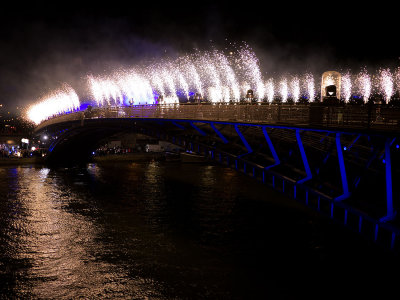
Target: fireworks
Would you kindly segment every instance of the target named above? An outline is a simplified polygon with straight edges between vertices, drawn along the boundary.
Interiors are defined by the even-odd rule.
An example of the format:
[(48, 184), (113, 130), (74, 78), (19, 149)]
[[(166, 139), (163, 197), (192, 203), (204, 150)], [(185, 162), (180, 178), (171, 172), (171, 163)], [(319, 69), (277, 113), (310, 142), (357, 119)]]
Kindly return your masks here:
[(351, 76), (348, 72), (344, 74), (341, 79), (342, 91), (342, 95), (345, 101), (345, 102), (349, 102), (350, 99), (352, 94), (352, 85)]
[(381, 69), (379, 73), (380, 73), (380, 86), (384, 95), (386, 103), (386, 104), (390, 101), (391, 97), (393, 94), (393, 80), (392, 75), (389, 69)]
[(251, 89), (255, 91), (258, 99), (264, 99), (265, 89), (262, 78), (258, 59), (255, 54), (248, 46), (242, 48), (240, 52), (239, 51), (241, 64), (245, 72), (245, 75), (251, 83)]
[(218, 63), (218, 68), (224, 82), (224, 97), (225, 101), (232, 100), (237, 102), (240, 98), (240, 90), (239, 85), (237, 81), (236, 75), (234, 71), (230, 65), (228, 60), (226, 56), (218, 52), (214, 53), (216, 59)]
[(274, 94), (275, 96), (274, 89), (274, 82), (272, 78), (270, 78), (265, 84), (267, 94), (267, 98), (269, 102), (272, 102), (274, 99)]
[(206, 53), (204, 56), (202, 56), (200, 61), (202, 70), (204, 71), (205, 78), (207, 79), (208, 87), (207, 92), (208, 90), (208, 95), (210, 102), (214, 103), (222, 101), (222, 94), (223, 96), (221, 82), (218, 70), (217, 70), (215, 62), (212, 58), (211, 54)]
[(368, 100), (371, 94), (372, 88), (372, 84), (370, 75), (368, 74), (366, 70), (362, 70), (359, 74), (358, 76), (358, 80), (360, 91), (360, 93), (363, 98), (364, 103), (366, 103)]
[[(293, 75), (287, 73), (282, 77), (264, 79), (260, 67), (260, 62), (251, 48), (246, 45), (237, 50), (229, 49), (228, 55), (218, 50), (199, 52), (174, 59), (163, 59), (156, 62), (125, 70), (120, 70), (104, 76), (97, 76), (91, 75), (87, 77), (87, 84), (92, 96), (92, 104), (99, 107), (106, 106), (147, 105), (157, 104), (176, 105), (201, 99), (211, 103), (219, 103), (238, 102), (245, 98), (248, 91), (254, 91), (254, 99), (260, 103), (265, 100), (271, 103), (278, 98), (284, 103), (290, 98), (296, 103), (302, 97), (306, 98), (311, 102), (315, 100), (317, 96), (316, 92), (317, 88), (314, 78), (321, 76), (309, 73)], [(328, 76), (322, 80), (324, 85), (336, 85), (338, 92), (337, 96), (347, 102), (356, 92), (366, 103), (372, 95), (380, 94), (388, 104), (395, 92), (400, 92), (400, 67), (392, 71), (388, 69), (380, 69), (374, 74), (363, 70), (357, 74), (353, 74), (349, 71), (340, 75), (342, 80)], [(30, 107), (28, 115), (30, 119), (37, 123), (54, 115), (79, 109), (79, 98), (70, 86), (65, 86), (44, 99), (40, 99), (39, 103)]]
[(297, 102), (299, 100), (300, 94), (300, 82), (297, 76), (295, 76), (292, 80), (291, 82), (292, 94), (294, 102)]
[(312, 74), (308, 73), (305, 76), (305, 85), (306, 93), (308, 96), (310, 102), (314, 100), (315, 96), (315, 87), (314, 78)]
[(152, 90), (150, 83), (151, 82), (132, 71), (130, 72), (122, 72), (117, 73), (111, 78), (95, 78), (91, 76), (88, 79), (88, 83), (93, 96), (98, 106), (109, 105), (130, 105), (149, 104), (154, 102)]
[(279, 84), (279, 92), (282, 99), (282, 102), (287, 102), (288, 94), (288, 88), (287, 79), (285, 78), (283, 78)]
[(38, 103), (33, 105), (28, 108), (27, 113), (27, 118), (36, 124), (38, 124), (50, 117), (57, 115), (66, 113), (71, 112), (79, 108), (80, 104), (78, 96), (72, 88), (68, 85), (64, 85), (62, 89), (56, 91), (50, 95), (41, 99)]
[(400, 92), (400, 67), (399, 67), (395, 70), (394, 74), (395, 90), (398, 92)]

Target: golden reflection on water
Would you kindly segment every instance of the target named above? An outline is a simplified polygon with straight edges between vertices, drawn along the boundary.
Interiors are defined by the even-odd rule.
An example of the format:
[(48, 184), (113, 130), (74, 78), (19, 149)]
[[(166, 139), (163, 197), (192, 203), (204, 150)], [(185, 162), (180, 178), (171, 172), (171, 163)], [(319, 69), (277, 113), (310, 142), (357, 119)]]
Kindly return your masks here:
[(106, 167), (91, 163), (84, 169), (11, 168), (0, 168), (0, 191), (7, 191), (7, 195), (0, 195), (0, 227), (0, 282), (4, 277), (10, 285), (5, 289), (0, 285), (0, 299), (2, 292), (11, 298), (34, 299), (104, 299), (166, 299), (193, 298), (232, 299), (232, 283), (239, 272), (235, 272), (236, 264), (231, 261), (235, 254), (230, 250), (231, 244), (236, 254), (237, 247), (242, 245), (241, 235), (237, 236), (237, 228), (244, 228), (244, 241), (248, 240), (247, 217), (243, 216), (236, 200), (240, 193), (244, 179), (229, 169), (205, 165), (170, 164), (154, 161), (143, 163), (111, 164)]
[[(13, 299), (210, 299), (277, 299), (289, 291), (294, 300), (299, 295), (297, 287), (305, 286), (304, 295), (309, 296), (309, 282), (316, 282), (321, 288), (317, 296), (329, 289), (333, 279), (332, 275), (357, 261), (361, 267), (377, 252), (369, 250), (364, 243), (354, 242), (352, 235), (344, 239), (342, 230), (333, 241), (324, 242), (326, 232), (334, 234), (330, 226), (294, 205), (286, 204), (284, 198), (260, 185), (251, 178), (230, 169), (206, 165), (191, 165), (171, 163), (150, 162), (138, 164), (112, 164), (106, 167), (92, 164), (83, 169), (55, 169), (24, 167), (0, 167), (0, 298)], [(376, 284), (377, 279), (366, 272), (359, 287), (388, 285), (387, 277)], [(304, 267), (315, 277), (301, 277)], [(343, 263), (332, 269), (339, 254)], [(393, 265), (393, 260), (389, 260), (379, 265)], [(323, 262), (326, 255), (334, 264)], [(348, 252), (354, 245), (353, 256)], [(297, 288), (288, 289), (288, 284)]]
[[(112, 294), (112, 298), (125, 297), (129, 295), (134, 295), (145, 298), (146, 290), (155, 290), (153, 282), (145, 281), (141, 278), (137, 279), (129, 278), (127, 271), (123, 266), (118, 266), (101, 259), (101, 255), (108, 252), (107, 245), (101, 245), (101, 237), (105, 228), (96, 222), (96, 218), (76, 213), (70, 209), (70, 205), (85, 202), (58, 174), (46, 168), (39, 169), (18, 167), (14, 169), (10, 184), (15, 192), (15, 199), (12, 199), (15, 210), (8, 229), (11, 240), (8, 246), (8, 254), (15, 261), (27, 261), (29, 266), (23, 269), (17, 277), (24, 277), (21, 281), (16, 280), (15, 292), (20, 297), (48, 298), (73, 298), (83, 294), (89, 297), (100, 297)], [(90, 167), (94, 173), (100, 171), (94, 166)]]

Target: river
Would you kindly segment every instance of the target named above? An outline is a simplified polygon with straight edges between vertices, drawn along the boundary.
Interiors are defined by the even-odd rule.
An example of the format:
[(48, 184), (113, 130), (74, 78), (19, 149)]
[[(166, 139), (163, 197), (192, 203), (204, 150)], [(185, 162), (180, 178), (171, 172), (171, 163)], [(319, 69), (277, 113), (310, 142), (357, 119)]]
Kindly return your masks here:
[(219, 165), (187, 164), (176, 162), (149, 161), (145, 162), (118, 162), (110, 164), (89, 164), (83, 167), (51, 169), (32, 165), (0, 167), (0, 295), (2, 299), (275, 299), (328, 299), (358, 296), (387, 296), (398, 288), (399, 260), (395, 254), (377, 247), (339, 225), (252, 179), (231, 169)]

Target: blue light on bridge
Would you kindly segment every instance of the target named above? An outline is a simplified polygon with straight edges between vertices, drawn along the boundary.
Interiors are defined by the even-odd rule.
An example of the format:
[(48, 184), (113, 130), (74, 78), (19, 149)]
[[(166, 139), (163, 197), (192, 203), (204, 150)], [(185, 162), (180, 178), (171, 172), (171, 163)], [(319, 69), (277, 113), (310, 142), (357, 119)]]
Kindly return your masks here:
[(160, 96), (160, 94), (155, 90), (153, 90), (153, 99), (155, 104), (158, 104), (159, 101), (158, 100)]
[(87, 103), (81, 103), (79, 110), (81, 110), (82, 111), (87, 109), (89, 105), (90, 107), (91, 103), (85, 102)]
[(131, 100), (125, 95), (123, 95), (123, 103), (125, 106), (129, 106), (130, 105), (134, 103), (129, 101)]

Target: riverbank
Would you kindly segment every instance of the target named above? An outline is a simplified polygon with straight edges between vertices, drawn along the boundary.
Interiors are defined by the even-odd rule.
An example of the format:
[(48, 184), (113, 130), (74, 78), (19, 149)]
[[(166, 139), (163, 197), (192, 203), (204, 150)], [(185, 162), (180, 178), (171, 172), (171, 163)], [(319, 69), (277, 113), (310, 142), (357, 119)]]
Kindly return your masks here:
[(15, 157), (11, 158), (0, 158), (0, 166), (20, 165), (33, 164), (40, 164), (38, 165), (44, 164), (44, 158), (40, 157), (36, 157), (22, 158)]
[[(142, 162), (154, 160), (179, 161), (181, 161), (180, 153), (159, 152), (139, 152), (137, 153), (111, 154), (106, 155), (94, 156), (90, 160), (90, 162), (97, 163), (101, 163), (126, 162)], [(14, 157), (10, 158), (0, 158), (0, 166), (29, 165), (27, 164), (42, 165), (45, 163), (44, 158), (40, 157), (21, 158)]]
[(166, 159), (166, 155), (167, 156), (165, 152), (141, 152), (139, 153), (135, 153), (115, 154), (111, 154), (99, 156), (95, 156), (91, 158), (91, 161), (97, 163), (105, 163), (119, 161), (128, 161), (126, 162), (132, 161), (136, 162), (154, 160), (162, 160)]

